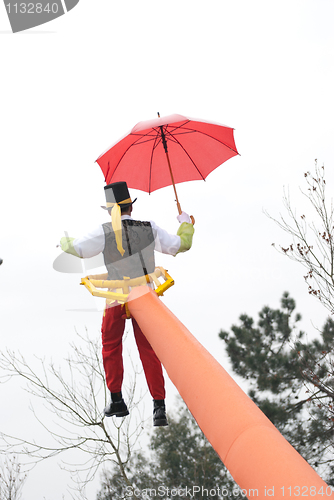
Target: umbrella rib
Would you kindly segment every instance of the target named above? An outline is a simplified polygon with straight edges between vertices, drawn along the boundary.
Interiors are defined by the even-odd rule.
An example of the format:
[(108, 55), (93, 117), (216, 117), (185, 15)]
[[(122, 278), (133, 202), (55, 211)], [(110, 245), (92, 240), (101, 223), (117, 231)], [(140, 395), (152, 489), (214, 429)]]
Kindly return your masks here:
[[(141, 137), (144, 137), (148, 134), (140, 134), (142, 135), (137, 134), (130, 134), (135, 136), (138, 135), (139, 135), (139, 138), (135, 140), (132, 144), (131, 143), (123, 153), (114, 169), (113, 173), (111, 177), (112, 178), (120, 164), (126, 154), (130, 149), (133, 146), (139, 141)], [(110, 169), (110, 163), (108, 160), (108, 170), (107, 174), (108, 174)], [(148, 139), (151, 141), (156, 139), (156, 137), (152, 137), (152, 139)], [(107, 175), (106, 174), (105, 179), (107, 178)], [(144, 141), (147, 142), (149, 141)]]
[[(175, 142), (179, 145), (188, 157), (203, 180), (205, 181), (205, 179), (193, 160), (188, 152), (173, 134), (173, 133), (167, 130), (166, 131), (166, 135), (172, 137)], [(205, 133), (201, 131), (196, 130), (196, 131), (189, 129), (185, 129), (189, 132), (196, 132), (211, 138), (211, 139), (215, 140), (229, 149), (238, 154), (240, 154), (238, 152), (231, 147), (207, 133)]]
[[(159, 143), (161, 138), (161, 134), (160, 131), (158, 127), (154, 127), (146, 134), (135, 133), (131, 133), (131, 135), (138, 136), (138, 140), (137, 140), (131, 145), (134, 146), (139, 145), (144, 143), (146, 142), (155, 141), (155, 145), (152, 147), (156, 148)], [(182, 128), (185, 124), (179, 126), (175, 126), (172, 131), (172, 133), (177, 133), (175, 131), (182, 129)], [(187, 130), (179, 133), (187, 134), (190, 133), (194, 133), (197, 131), (191, 130)], [(163, 126), (167, 134), (172, 134), (168, 130), (168, 124), (167, 126)], [(146, 136), (149, 139), (140, 141), (141, 138), (145, 138)], [(189, 119), (188, 121), (185, 123), (189, 123)], [(154, 131), (154, 134), (151, 132)], [(158, 137), (158, 142), (157, 140)]]
[[(239, 154), (237, 150), (232, 148), (232, 147), (226, 144), (225, 142), (221, 141), (218, 139), (207, 133), (201, 131), (195, 130), (195, 132), (206, 136), (216, 141), (225, 146), (229, 149), (237, 154)], [(191, 132), (190, 128), (189, 131)]]
[(177, 139), (173, 136), (172, 136), (175, 141), (182, 149), (188, 157), (199, 174), (204, 182), (205, 180), (205, 179), (202, 174), (199, 170), (195, 163), (187, 151)]
[[(114, 169), (113, 173), (110, 178), (109, 181), (110, 182), (115, 173), (119, 166), (122, 160), (128, 151), (131, 147), (131, 144), (123, 153)], [(108, 162), (108, 174), (110, 169), (109, 160)]]
[[(180, 144), (174, 136), (175, 131), (181, 129), (185, 132), (182, 133), (198, 133), (206, 136), (216, 141), (225, 146), (229, 149), (238, 154), (239, 154), (238, 151), (229, 146), (224, 142), (223, 142), (209, 134), (208, 133), (197, 130), (191, 129), (186, 127), (187, 124), (191, 122), (190, 121), (189, 119), (187, 122), (179, 126), (174, 128), (173, 131), (169, 131), (167, 126), (165, 131), (165, 135), (170, 135), (180, 146)], [(180, 135), (182, 134), (178, 134), (176, 135)], [(230, 127), (225, 127), (228, 128)]]
[(152, 137), (147, 139), (147, 140), (140, 141), (141, 138), (147, 137), (146, 135), (142, 134), (132, 134), (130, 135), (137, 136), (138, 136), (138, 139), (131, 145), (133, 145), (135, 146), (140, 145), (146, 142), (151, 142), (155, 140), (156, 138), (156, 136), (152, 136)]
[[(141, 141), (139, 144), (140, 139), (151, 136), (150, 135), (150, 133), (144, 134), (132, 133), (129, 135), (137, 136), (136, 140), (130, 145), (127, 148), (123, 153), (114, 169), (113, 173), (111, 177), (112, 178), (126, 154), (130, 149), (133, 146), (139, 145), (145, 143), (143, 142), (147, 142), (154, 141), (155, 145), (154, 143), (153, 149), (155, 149), (156, 148), (158, 144), (160, 139), (161, 139), (160, 134), (157, 129), (153, 129), (156, 133), (149, 138), (145, 141)], [(151, 189), (151, 175), (150, 173), (149, 184), (149, 189)], [(153, 150), (151, 159), (150, 170), (151, 171), (152, 166)], [(108, 174), (110, 169), (110, 164), (108, 160)], [(105, 179), (107, 176), (106, 174)], [(150, 190), (149, 193), (151, 192)]]
[(175, 136), (175, 137), (174, 137), (174, 133), (172, 132), (166, 131), (166, 139), (170, 141), (171, 142), (177, 143), (178, 142), (176, 138), (174, 138), (177, 136), (190, 134), (194, 134), (198, 132), (196, 131), (188, 130), (190, 131), (186, 131), (175, 134)]
[(154, 144), (152, 149), (150, 162), (149, 173), (149, 195), (151, 192), (151, 177), (152, 173), (153, 155), (155, 150), (158, 144), (158, 136), (156, 136), (154, 140), (155, 144)]
[(108, 182), (106, 180), (108, 176), (110, 168), (110, 162), (108, 159), (108, 167), (105, 177), (105, 182)]
[(135, 143), (138, 143), (142, 137), (143, 138), (147, 137), (149, 138), (145, 141), (143, 141), (140, 143), (145, 142), (155, 141), (158, 134), (159, 136), (160, 132), (157, 128), (152, 128), (145, 134), (136, 132), (134, 133), (131, 132), (130, 135), (134, 136), (138, 136), (138, 139), (131, 145), (138, 145)]
[[(198, 133), (207, 136), (225, 146), (229, 149), (238, 154), (237, 150), (236, 150), (229, 146), (225, 143), (205, 132), (199, 131), (200, 130), (189, 129), (185, 126), (191, 121), (189, 119), (188, 121), (179, 126), (174, 128), (173, 131), (169, 131), (167, 126), (166, 129), (166, 135), (171, 135), (175, 141), (179, 144), (180, 144), (174, 136), (174, 131), (181, 129), (185, 131), (184, 133)], [(224, 128), (228, 128), (230, 127), (226, 127)]]
[[(182, 125), (174, 126), (173, 130), (171, 131), (174, 132), (176, 130), (180, 129), (184, 129), (182, 128), (188, 123), (190, 123), (190, 120), (185, 121), (187, 122), (182, 123)], [(168, 125), (167, 123), (166, 130), (167, 131), (168, 131), (167, 128), (168, 130)], [(193, 131), (192, 129), (191, 131)]]

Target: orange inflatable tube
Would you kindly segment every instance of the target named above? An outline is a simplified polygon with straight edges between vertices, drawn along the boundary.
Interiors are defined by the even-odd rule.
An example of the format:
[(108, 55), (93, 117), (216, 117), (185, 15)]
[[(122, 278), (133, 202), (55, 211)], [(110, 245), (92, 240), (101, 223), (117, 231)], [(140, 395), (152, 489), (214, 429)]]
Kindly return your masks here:
[(273, 497), (284, 500), (299, 497), (305, 497), (324, 500), (329, 497), (334, 500), (334, 494), (331, 489), (287, 441), (254, 403), (242, 390), (225, 370), (158, 298), (156, 294), (147, 287), (137, 287), (130, 292), (128, 305), (129, 310), (138, 323), (201, 429), (243, 492), (249, 499)]

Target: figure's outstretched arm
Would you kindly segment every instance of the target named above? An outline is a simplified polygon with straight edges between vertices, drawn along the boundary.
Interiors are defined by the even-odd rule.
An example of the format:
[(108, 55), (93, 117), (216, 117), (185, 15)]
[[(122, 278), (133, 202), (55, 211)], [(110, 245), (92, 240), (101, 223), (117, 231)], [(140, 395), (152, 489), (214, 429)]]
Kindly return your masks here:
[(104, 234), (102, 226), (99, 226), (91, 231), (85, 235), (78, 238), (71, 238), (67, 235), (60, 240), (60, 245), (63, 251), (65, 252), (81, 258), (88, 258), (96, 256), (104, 250), (104, 246), (105, 242)]

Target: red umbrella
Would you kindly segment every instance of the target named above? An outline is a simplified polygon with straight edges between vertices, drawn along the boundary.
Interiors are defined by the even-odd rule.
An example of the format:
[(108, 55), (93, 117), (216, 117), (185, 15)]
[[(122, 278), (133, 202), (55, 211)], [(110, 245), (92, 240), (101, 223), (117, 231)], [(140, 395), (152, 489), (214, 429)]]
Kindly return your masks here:
[(126, 181), (129, 187), (150, 193), (165, 186), (173, 185), (179, 214), (182, 212), (176, 191), (175, 184), (194, 180), (203, 180), (217, 167), (232, 157), (238, 154), (234, 140), (232, 128), (200, 120), (190, 119), (180, 115), (173, 115), (139, 123), (132, 129), (130, 133), (116, 143), (96, 160), (102, 170), (107, 184), (120, 181)]

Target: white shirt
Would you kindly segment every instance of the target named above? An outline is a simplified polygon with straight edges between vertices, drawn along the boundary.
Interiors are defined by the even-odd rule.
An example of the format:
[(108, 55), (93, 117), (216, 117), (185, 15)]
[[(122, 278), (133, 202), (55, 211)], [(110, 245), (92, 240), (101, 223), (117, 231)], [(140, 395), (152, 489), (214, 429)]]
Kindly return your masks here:
[[(85, 235), (74, 240), (73, 245), (76, 252), (83, 258), (89, 258), (99, 254), (99, 253), (103, 252), (105, 245), (105, 234), (102, 225), (99, 226)], [(180, 236), (170, 234), (165, 230), (156, 225), (153, 221), (150, 221), (155, 237), (155, 250), (159, 252), (172, 255), (176, 255), (180, 247), (181, 243)], [(129, 219), (132, 220), (134, 219), (128, 215), (122, 215), (121, 220)]]

